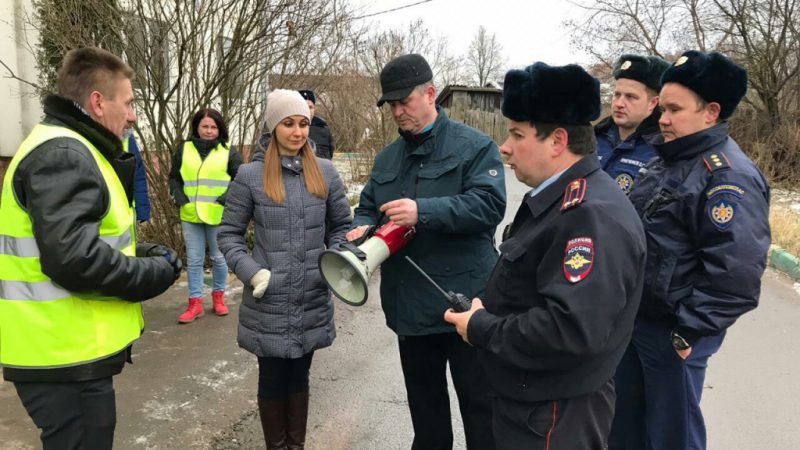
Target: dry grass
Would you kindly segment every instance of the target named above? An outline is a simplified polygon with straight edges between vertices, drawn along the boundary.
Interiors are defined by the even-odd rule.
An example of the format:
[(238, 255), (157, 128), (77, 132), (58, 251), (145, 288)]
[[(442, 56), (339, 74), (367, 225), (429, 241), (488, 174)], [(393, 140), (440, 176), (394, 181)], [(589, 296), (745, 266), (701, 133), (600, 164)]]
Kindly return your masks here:
[(772, 207), (770, 213), (770, 221), (773, 243), (785, 249), (795, 255), (800, 255), (800, 214), (789, 209)]

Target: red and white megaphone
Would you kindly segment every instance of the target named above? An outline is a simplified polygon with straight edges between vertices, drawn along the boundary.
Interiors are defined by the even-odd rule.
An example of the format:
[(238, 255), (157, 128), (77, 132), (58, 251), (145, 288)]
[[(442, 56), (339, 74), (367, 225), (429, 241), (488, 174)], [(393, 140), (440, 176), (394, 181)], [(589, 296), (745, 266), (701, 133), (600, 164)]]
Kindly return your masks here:
[(390, 221), (377, 230), (365, 241), (357, 246), (352, 242), (347, 242), (326, 250), (319, 256), (319, 267), (323, 279), (336, 296), (348, 304), (355, 306), (363, 305), (366, 301), (368, 296), (368, 280), (380, 264), (413, 239), (415, 232), (413, 227), (400, 226)]

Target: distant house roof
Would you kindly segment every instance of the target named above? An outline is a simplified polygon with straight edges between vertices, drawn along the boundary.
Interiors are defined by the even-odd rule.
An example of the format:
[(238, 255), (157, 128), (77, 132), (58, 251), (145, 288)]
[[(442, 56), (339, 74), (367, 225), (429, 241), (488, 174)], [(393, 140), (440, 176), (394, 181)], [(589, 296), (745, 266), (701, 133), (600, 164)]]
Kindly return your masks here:
[(502, 94), (502, 90), (494, 87), (473, 87), (458, 85), (447, 85), (441, 92), (437, 97), (436, 104), (440, 104), (444, 102), (449, 96), (456, 92), (486, 93), (493, 93)]

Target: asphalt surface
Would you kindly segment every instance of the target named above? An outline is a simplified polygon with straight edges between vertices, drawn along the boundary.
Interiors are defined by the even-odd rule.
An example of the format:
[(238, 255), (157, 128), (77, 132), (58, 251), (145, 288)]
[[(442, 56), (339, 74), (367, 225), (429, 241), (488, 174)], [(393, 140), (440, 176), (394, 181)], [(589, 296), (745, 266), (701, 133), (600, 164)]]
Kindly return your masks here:
[[(115, 379), (118, 413), (115, 449), (249, 449), (264, 448), (255, 402), (257, 366), (255, 357), (237, 347), (235, 338), (241, 283), (233, 280), (229, 294), (232, 315), (219, 318), (210, 313), (210, 295), (206, 296), (206, 315), (191, 324), (178, 325), (176, 319), (185, 306), (186, 285), (177, 285), (160, 297), (145, 303), (146, 332), (134, 349), (134, 363)], [(761, 307), (741, 318), (730, 330), (721, 351), (711, 359), (703, 399), (711, 450), (747, 449), (786, 450), (800, 448), (800, 357), (800, 294), (788, 279), (770, 269), (764, 276)], [(371, 280), (370, 300), (362, 307), (351, 307), (336, 300), (337, 339), (332, 347), (316, 352), (312, 366), (308, 449), (409, 449), (412, 433), (397, 350), (396, 336), (385, 326), (377, 291), (378, 273)], [(22, 408), (11, 383), (0, 383), (0, 449), (39, 449), (38, 432)], [(512, 218), (526, 190), (507, 169), (509, 192), (507, 220)], [(454, 394), (451, 395), (456, 449), (465, 448)]]

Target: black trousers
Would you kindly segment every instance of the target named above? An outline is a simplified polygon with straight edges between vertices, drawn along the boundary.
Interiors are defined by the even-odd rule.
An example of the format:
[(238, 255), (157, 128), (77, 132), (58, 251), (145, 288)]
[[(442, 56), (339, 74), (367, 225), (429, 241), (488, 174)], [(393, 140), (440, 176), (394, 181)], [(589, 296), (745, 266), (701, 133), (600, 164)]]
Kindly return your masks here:
[(613, 381), (611, 379), (596, 392), (581, 396), (562, 400), (535, 402), (522, 402), (500, 397), (493, 399), (493, 421), (494, 434), (497, 438), (497, 448), (501, 450), (535, 449), (548, 450), (605, 450), (614, 412), (615, 394)]
[(464, 342), (456, 332), (423, 336), (399, 336), (400, 359), (403, 371), (414, 432), (412, 450), (429, 450), (452, 449), (453, 437), (449, 397), (446, 374), (446, 367), (449, 362), (451, 375), (458, 400), (465, 431), (467, 450), (495, 449), (491, 425), (491, 399), (486, 375), (477, 358), (477, 350)]
[(259, 366), (258, 397), (265, 400), (282, 399), (299, 392), (308, 391), (309, 387), (309, 374), (314, 352), (313, 351), (298, 358), (293, 359), (273, 357), (258, 357)]
[(41, 431), (41, 438), (44, 450), (101, 450), (112, 449), (116, 422), (115, 394), (111, 377), (81, 382), (48, 383), (30, 382), (14, 382), (15, 388), (25, 408), (35, 424)]

